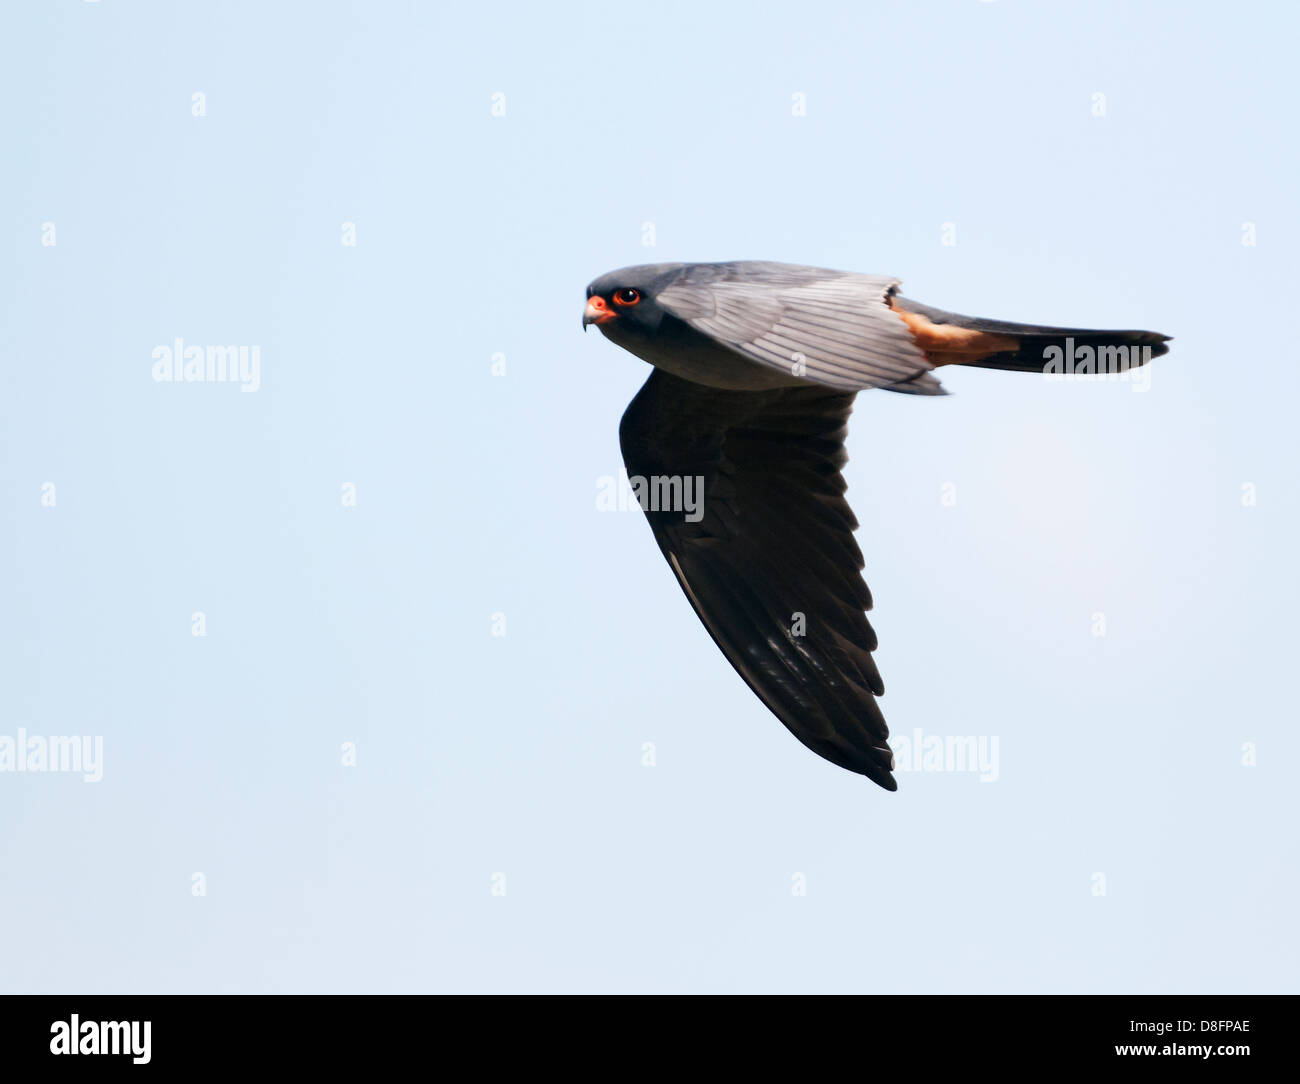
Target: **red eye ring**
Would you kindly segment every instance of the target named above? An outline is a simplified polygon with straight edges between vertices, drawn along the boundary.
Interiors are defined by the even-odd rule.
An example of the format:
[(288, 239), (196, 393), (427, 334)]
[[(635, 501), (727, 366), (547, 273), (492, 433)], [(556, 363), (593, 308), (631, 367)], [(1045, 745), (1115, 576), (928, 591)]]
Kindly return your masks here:
[(616, 305), (624, 307), (629, 307), (637, 304), (642, 297), (637, 290), (632, 288), (624, 288), (614, 292), (612, 299)]

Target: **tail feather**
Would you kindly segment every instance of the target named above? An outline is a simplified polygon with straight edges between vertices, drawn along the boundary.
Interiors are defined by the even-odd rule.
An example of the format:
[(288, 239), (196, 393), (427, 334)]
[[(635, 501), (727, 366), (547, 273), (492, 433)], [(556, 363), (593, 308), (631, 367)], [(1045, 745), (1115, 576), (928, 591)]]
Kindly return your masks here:
[[(960, 364), (993, 369), (1042, 372), (1053, 364), (1076, 364), (1090, 358), (1096, 372), (1119, 372), (1140, 366), (1168, 352), (1169, 335), (1139, 330), (1107, 330), (1040, 326), (958, 315), (895, 296), (891, 305), (907, 320), (933, 365)], [(953, 330), (975, 333), (977, 337), (954, 338)]]

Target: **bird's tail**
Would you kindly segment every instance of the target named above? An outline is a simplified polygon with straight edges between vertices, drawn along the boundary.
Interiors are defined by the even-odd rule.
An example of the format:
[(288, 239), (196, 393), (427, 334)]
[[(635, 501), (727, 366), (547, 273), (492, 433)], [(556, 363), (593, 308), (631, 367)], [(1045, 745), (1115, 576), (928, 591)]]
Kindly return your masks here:
[(891, 305), (908, 326), (932, 365), (959, 364), (1014, 371), (1111, 373), (1136, 368), (1168, 352), (1169, 336), (1149, 331), (1084, 329), (1039, 326), (963, 316), (895, 296), (890, 299)]

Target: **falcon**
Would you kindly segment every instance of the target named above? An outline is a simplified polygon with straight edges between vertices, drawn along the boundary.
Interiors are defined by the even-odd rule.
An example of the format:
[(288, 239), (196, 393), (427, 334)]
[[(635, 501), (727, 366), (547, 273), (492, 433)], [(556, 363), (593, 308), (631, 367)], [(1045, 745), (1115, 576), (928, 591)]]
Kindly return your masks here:
[[(873, 657), (878, 641), (866, 615), (872, 606), (842, 472), (848, 419), (858, 392), (875, 388), (916, 395), (946, 394), (933, 371), (949, 364), (1030, 372), (1122, 372), (1166, 353), (1168, 336), (1146, 331), (1110, 331), (1038, 326), (957, 315), (904, 298), (897, 278), (767, 262), (638, 265), (602, 275), (588, 286), (583, 322), (655, 368), (620, 421), (620, 443), (626, 469), (658, 545), (685, 595), (720, 650), (760, 700), (812, 752), (891, 791), (897, 789), (886, 723), (877, 701), (885, 689)], [(702, 489), (701, 508), (682, 498)]]

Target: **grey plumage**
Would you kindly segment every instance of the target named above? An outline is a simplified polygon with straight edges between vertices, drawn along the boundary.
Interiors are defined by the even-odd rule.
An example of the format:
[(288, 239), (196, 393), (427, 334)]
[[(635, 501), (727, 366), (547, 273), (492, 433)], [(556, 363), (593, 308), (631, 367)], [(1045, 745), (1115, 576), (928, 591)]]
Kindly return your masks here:
[(922, 352), (913, 342), (905, 326), (891, 313), (886, 300), (900, 280), (881, 276), (829, 272), (816, 268), (763, 263), (704, 264), (693, 266), (655, 296), (659, 305), (697, 330), (764, 365), (838, 389), (855, 391), (915, 380), (930, 369)]

